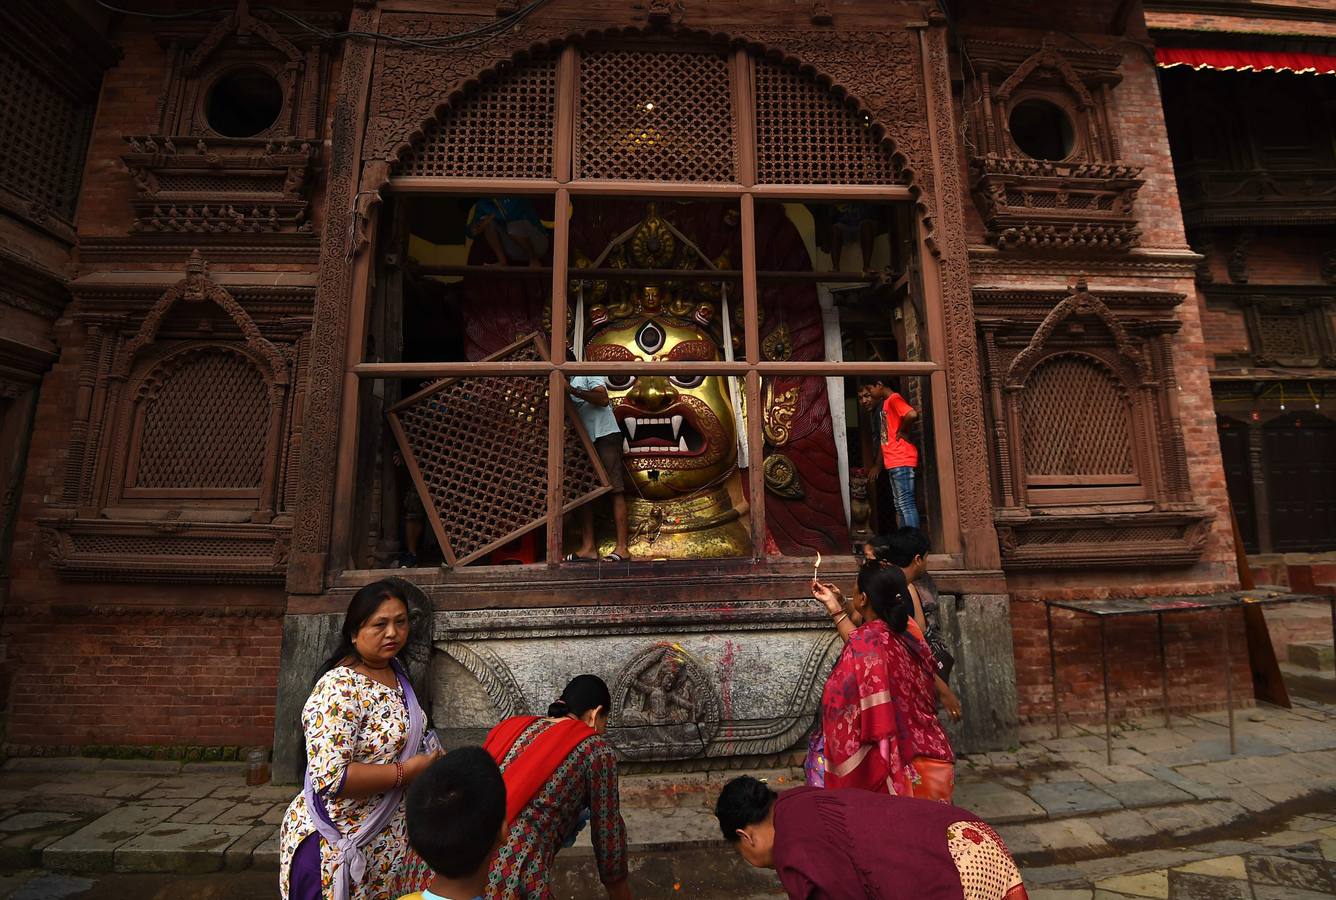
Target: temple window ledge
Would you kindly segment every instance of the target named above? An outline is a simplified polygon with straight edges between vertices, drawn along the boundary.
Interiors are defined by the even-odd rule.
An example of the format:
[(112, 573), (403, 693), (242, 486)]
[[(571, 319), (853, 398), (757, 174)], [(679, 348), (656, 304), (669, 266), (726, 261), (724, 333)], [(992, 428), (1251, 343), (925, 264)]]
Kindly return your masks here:
[(68, 580), (164, 583), (190, 583), (281, 584), (285, 578), (289, 546), (290, 525), (247, 521), (200, 521), (193, 518), (42, 518), (38, 520), (42, 544), (49, 560), (60, 577)]
[[(664, 603), (702, 604), (799, 598), (809, 602), (814, 560), (799, 558), (774, 558), (756, 561), (749, 559), (699, 560), (635, 560), (619, 563), (587, 563), (549, 567), (545, 564), (394, 569), (349, 570), (339, 574), (325, 595), (298, 601), (292, 612), (315, 612), (346, 605), (348, 597), (361, 586), (389, 576), (405, 577), (425, 591), (438, 611), (479, 608), (611, 605), (648, 606)], [(946, 554), (933, 554), (928, 563), (940, 592), (956, 594), (981, 594), (1006, 592), (1002, 572), (965, 570), (960, 559)], [(822, 560), (820, 577), (849, 588), (857, 574), (853, 554)]]
[(1200, 559), (1215, 515), (1194, 505), (1178, 509), (1131, 510), (1087, 507), (1084, 512), (1052, 509), (1038, 513), (1008, 510), (999, 511), (995, 516), (1004, 570), (1066, 568), (1129, 565), (1166, 567), (1191, 565)]

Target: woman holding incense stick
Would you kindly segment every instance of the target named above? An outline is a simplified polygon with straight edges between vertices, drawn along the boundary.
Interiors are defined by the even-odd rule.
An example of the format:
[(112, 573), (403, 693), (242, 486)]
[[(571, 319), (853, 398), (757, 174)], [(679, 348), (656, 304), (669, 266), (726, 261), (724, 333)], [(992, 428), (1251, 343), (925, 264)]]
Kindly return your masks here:
[(857, 787), (884, 793), (949, 802), (954, 786), (954, 755), (935, 713), (939, 696), (955, 719), (959, 717), (959, 703), (937, 675), (936, 663), (926, 643), (910, 629), (912, 603), (905, 578), (898, 568), (869, 564), (859, 572), (858, 587), (846, 610), (837, 589), (813, 579), (812, 593), (830, 613), (847, 642), (825, 686), (822, 697), (823, 782), (825, 787)]

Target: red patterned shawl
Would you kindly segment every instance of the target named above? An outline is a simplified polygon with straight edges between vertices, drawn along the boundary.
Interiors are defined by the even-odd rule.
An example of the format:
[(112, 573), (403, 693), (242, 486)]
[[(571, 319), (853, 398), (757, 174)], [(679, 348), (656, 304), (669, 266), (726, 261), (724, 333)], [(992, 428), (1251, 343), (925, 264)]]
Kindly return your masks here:
[(877, 620), (853, 631), (826, 683), (822, 698), (822, 719), (827, 761), (826, 786), (832, 788), (851, 787), (910, 797), (916, 776), (910, 764), (917, 755), (953, 762), (954, 754), (936, 716), (935, 667), (927, 645), (907, 634), (894, 635), (884, 622)]

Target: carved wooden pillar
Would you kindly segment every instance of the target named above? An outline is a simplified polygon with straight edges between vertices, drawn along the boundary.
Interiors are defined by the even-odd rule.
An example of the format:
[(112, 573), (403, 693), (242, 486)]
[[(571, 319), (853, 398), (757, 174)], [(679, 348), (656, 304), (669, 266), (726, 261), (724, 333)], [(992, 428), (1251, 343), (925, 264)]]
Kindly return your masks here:
[(919, 30), (932, 164), (933, 199), (930, 214), (935, 220), (937, 255), (925, 255), (925, 281), (935, 275), (940, 288), (947, 349), (947, 400), (949, 404), (956, 484), (967, 487), (955, 492), (966, 568), (999, 569), (1000, 557), (992, 516), (991, 492), (968, 487), (988, 483), (988, 465), (981, 379), (967, 253), (957, 130), (955, 124), (945, 16), (933, 13), (928, 28)]
[[(325, 217), (327, 231), (322, 247), (314, 317), (312, 346), (296, 512), (287, 586), (292, 593), (319, 593), (323, 588), (330, 539), (333, 481), (337, 460), (338, 435), (353, 272), (354, 238), (348, 226), (355, 212), (367, 96), (370, 88), (374, 44), (364, 41), (346, 42), (333, 118), (333, 143), (328, 161)], [(356, 5), (350, 18), (349, 30), (377, 31), (380, 10)]]
[(1269, 494), (1265, 471), (1265, 454), (1263, 429), (1260, 422), (1250, 421), (1248, 425), (1248, 458), (1254, 498), (1254, 513), (1256, 524), (1259, 553), (1272, 553), (1273, 549), (1270, 524), (1270, 515)]
[(101, 495), (102, 484), (110, 470), (108, 465), (98, 463), (102, 452), (102, 436), (108, 428), (106, 411), (115, 409), (121, 381), (106, 376), (111, 372), (121, 342), (120, 329), (125, 323), (121, 321), (101, 321), (106, 337), (101, 341), (94, 371), (97, 375), (91, 402), (86, 440), (81, 461), (82, 467), (78, 475), (76, 502), (81, 516), (97, 516), (98, 499)]
[(1165, 333), (1156, 336), (1150, 343), (1151, 352), (1155, 354), (1156, 369), (1165, 388), (1159, 393), (1163, 404), (1164, 430), (1167, 442), (1162, 446), (1170, 496), (1174, 502), (1191, 502), (1190, 478), (1187, 470), (1186, 455), (1179, 409), (1179, 388), (1172, 363), (1172, 334)]
[(995, 335), (991, 333), (985, 335), (985, 348), (993, 423), (993, 435), (998, 466), (997, 480), (1000, 490), (1002, 507), (1011, 508), (1016, 507), (1016, 492), (1013, 482), (1013, 468), (1007, 435), (1006, 408), (1003, 402), (1001, 384), (1003, 375), (997, 359)]
[(72, 504), (79, 502), (81, 495), (81, 489), (87, 470), (85, 455), (90, 415), (98, 364), (103, 343), (102, 328), (96, 324), (89, 324), (86, 333), (76, 392), (74, 413), (70, 426), (70, 438), (65, 473), (62, 486), (62, 500)]
[(23, 392), (7, 390), (10, 384), (0, 384), (0, 425), (4, 433), (0, 438), (0, 528), (0, 608), (3, 608), (6, 595), (14, 521), (22, 492), (26, 461), (39, 392), (35, 386)]

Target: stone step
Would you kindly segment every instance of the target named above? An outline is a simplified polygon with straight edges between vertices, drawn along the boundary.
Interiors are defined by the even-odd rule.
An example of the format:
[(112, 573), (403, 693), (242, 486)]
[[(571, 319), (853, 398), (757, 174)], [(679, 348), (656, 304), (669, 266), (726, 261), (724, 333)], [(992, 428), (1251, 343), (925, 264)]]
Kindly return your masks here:
[(1288, 564), (1286, 570), (1287, 582), (1290, 589), (1295, 592), (1327, 595), (1336, 594), (1336, 565), (1321, 563)]
[(1317, 671), (1333, 671), (1336, 667), (1336, 655), (1331, 641), (1301, 641), (1288, 643), (1286, 650), (1287, 661), (1297, 667)]

